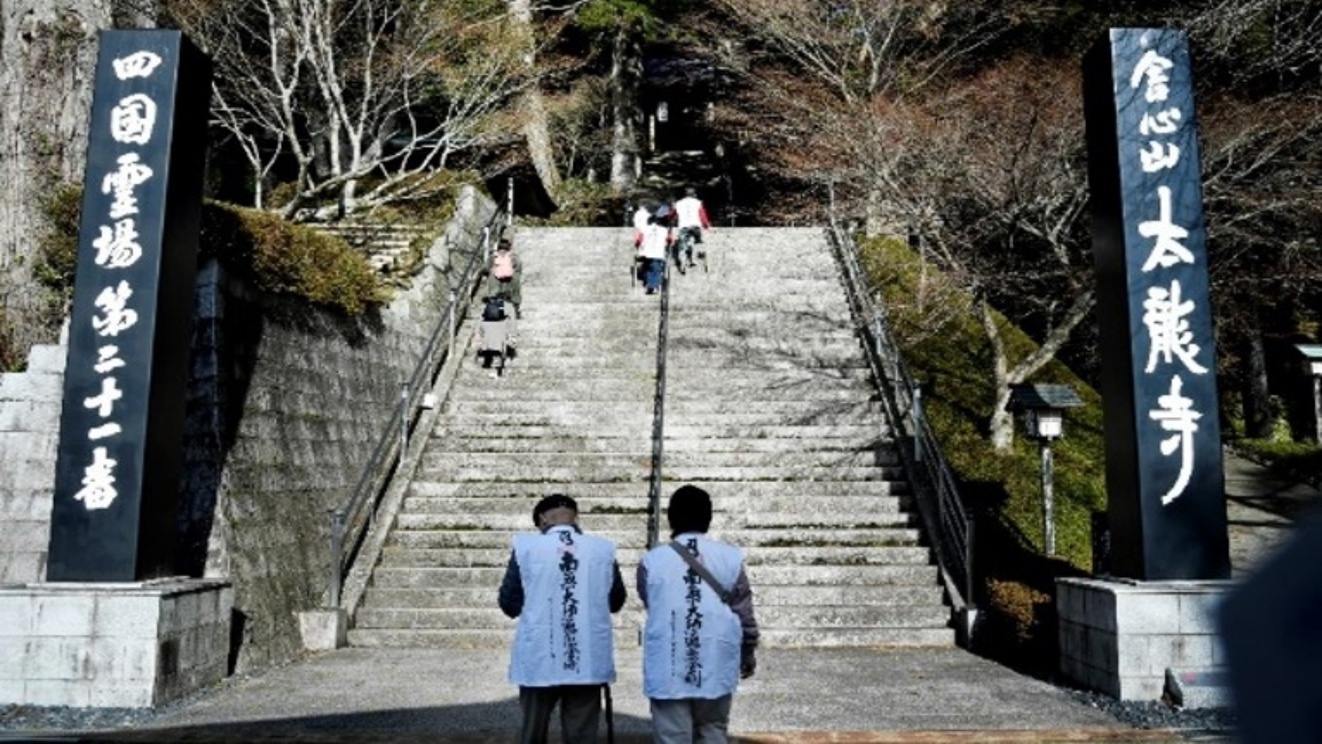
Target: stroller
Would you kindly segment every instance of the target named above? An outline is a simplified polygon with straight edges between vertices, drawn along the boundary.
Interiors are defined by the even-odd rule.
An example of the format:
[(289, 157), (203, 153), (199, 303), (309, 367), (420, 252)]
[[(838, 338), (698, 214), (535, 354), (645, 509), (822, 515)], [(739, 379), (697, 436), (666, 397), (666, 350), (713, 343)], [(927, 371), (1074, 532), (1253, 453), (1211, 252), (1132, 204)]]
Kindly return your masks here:
[(484, 369), (488, 369), (491, 377), (496, 378), (503, 376), (507, 361), (513, 358), (514, 321), (507, 309), (509, 303), (505, 295), (501, 294), (485, 298), (481, 321), (477, 330), (478, 336), (478, 359)]

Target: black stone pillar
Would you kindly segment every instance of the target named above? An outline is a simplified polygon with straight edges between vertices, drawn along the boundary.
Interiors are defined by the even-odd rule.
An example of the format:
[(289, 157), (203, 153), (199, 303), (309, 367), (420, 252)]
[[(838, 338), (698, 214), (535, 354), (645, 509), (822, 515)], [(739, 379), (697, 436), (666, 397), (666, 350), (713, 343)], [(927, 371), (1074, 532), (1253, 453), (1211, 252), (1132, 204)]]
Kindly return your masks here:
[(1108, 509), (1112, 540), (1111, 569), (1114, 575), (1144, 580), (1192, 580), (1228, 578), (1230, 571), (1200, 168), (1188, 45), (1183, 32), (1167, 29), (1113, 29), (1084, 57), (1085, 107), (1102, 354)]
[(74, 298), (70, 329), (47, 575), (49, 581), (136, 581), (170, 574), (182, 461), (182, 436), (211, 79), (210, 63), (180, 32), (163, 30), (101, 31), (90, 126)]

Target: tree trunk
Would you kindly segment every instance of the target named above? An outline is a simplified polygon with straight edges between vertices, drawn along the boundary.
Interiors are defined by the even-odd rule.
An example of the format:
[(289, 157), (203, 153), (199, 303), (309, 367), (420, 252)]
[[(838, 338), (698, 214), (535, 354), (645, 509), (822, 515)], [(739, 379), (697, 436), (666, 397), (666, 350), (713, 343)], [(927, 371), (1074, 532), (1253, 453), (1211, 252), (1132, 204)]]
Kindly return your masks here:
[(1011, 386), (1022, 383), (1052, 360), (1079, 324), (1089, 316), (1095, 303), (1095, 294), (1090, 290), (1082, 290), (1075, 295), (1062, 321), (1050, 330), (1037, 348), (1027, 357), (1015, 365), (1010, 366), (1004, 342), (993, 310), (984, 299), (977, 303), (979, 315), (992, 352), (995, 401), (989, 420), (989, 437), (994, 449), (999, 452), (1007, 452), (1013, 444), (1014, 428), (1013, 414), (1004, 409), (1009, 399)]
[[(562, 180), (556, 164), (554, 143), (551, 137), (545, 101), (540, 87), (535, 81), (522, 96), (521, 106), (523, 118), (522, 129), (531, 162), (544, 190), (554, 203), (558, 200)], [(536, 33), (533, 26), (530, 0), (510, 0), (510, 15), (520, 27), (519, 33), (524, 47), (524, 59), (531, 72), (535, 72)]]
[(41, 294), (35, 287), (32, 273), (40, 234), (45, 228), (40, 199), (62, 183), (81, 183), (85, 163), (88, 119), (96, 53), (96, 31), (111, 25), (111, 4), (105, 0), (0, 0), (0, 180), (10, 197), (0, 202), (0, 309), (6, 316), (17, 352), (23, 355), (32, 344), (53, 340), (59, 321), (42, 318)]
[(985, 299), (979, 299), (977, 306), (979, 316), (992, 351), (993, 381), (995, 393), (995, 400), (989, 421), (989, 438), (994, 450), (998, 452), (1007, 452), (1012, 447), (1014, 434), (1012, 414), (1005, 409), (1009, 398), (1011, 385), (1018, 381), (1012, 376), (1004, 343), (993, 310)]
[(1246, 367), (1242, 392), (1245, 429), (1246, 436), (1253, 438), (1267, 438), (1271, 436), (1275, 424), (1271, 409), (1265, 348), (1261, 332), (1255, 318), (1254, 327), (1250, 329), (1244, 342), (1245, 350), (1244, 356)]
[(628, 27), (622, 25), (616, 32), (613, 44), (612, 63), (610, 78), (612, 97), (613, 131), (611, 167), (611, 188), (616, 195), (625, 194), (632, 190), (636, 180), (635, 161), (637, 157), (637, 138), (635, 120), (637, 105), (635, 92), (637, 80), (636, 70), (637, 62), (632, 36)]

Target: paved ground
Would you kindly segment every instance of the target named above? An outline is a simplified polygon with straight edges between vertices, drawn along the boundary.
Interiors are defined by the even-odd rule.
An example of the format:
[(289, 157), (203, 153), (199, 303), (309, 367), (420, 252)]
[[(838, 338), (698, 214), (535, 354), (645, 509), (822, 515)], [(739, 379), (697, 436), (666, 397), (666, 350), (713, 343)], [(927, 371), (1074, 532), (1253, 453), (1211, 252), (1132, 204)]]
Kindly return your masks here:
[[(768, 650), (761, 655), (759, 674), (742, 685), (732, 714), (732, 729), (748, 742), (966, 741), (971, 742), (1114, 741), (1171, 741), (1171, 734), (1130, 731), (1099, 710), (1079, 703), (1064, 691), (957, 649), (857, 650)], [(505, 681), (506, 654), (491, 651), (375, 650), (350, 648), (329, 653), (246, 680), (233, 681), (155, 720), (149, 727), (114, 737), (120, 741), (388, 741), (484, 742), (511, 741), (519, 716), (513, 688)], [(613, 688), (616, 741), (644, 741), (648, 723), (647, 707), (640, 688), (640, 658), (636, 649), (622, 652), (618, 660), (619, 681)]]
[(1290, 527), (1301, 515), (1322, 505), (1322, 494), (1313, 486), (1274, 477), (1264, 467), (1228, 453), (1225, 458), (1225, 471), (1231, 559), (1235, 578), (1246, 577), (1258, 563), (1281, 545), (1291, 534)]

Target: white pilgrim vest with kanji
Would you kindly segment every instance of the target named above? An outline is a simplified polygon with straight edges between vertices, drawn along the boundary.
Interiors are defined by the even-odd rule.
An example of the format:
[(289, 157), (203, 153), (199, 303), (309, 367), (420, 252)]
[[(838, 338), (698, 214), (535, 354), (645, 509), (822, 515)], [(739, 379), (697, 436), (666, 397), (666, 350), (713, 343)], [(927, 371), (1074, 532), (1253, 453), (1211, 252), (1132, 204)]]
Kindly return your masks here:
[[(663, 544), (645, 554), (647, 615), (644, 634), (644, 694), (653, 699), (720, 698), (735, 691), (738, 684), (742, 630), (739, 618), (705, 581), (693, 572), (669, 544)], [(710, 539), (698, 533), (684, 533), (675, 538), (691, 550), (695, 543), (700, 561), (727, 591), (733, 588), (742, 567), (742, 552), (736, 547)]]
[(534, 687), (601, 684), (615, 681), (612, 628), (608, 597), (614, 578), (615, 546), (611, 541), (577, 532), (572, 526), (564, 525), (553, 527), (543, 534), (521, 534), (514, 537), (514, 549), (524, 593), (524, 604), (519, 617), (510, 661), (509, 680), (514, 685)]

